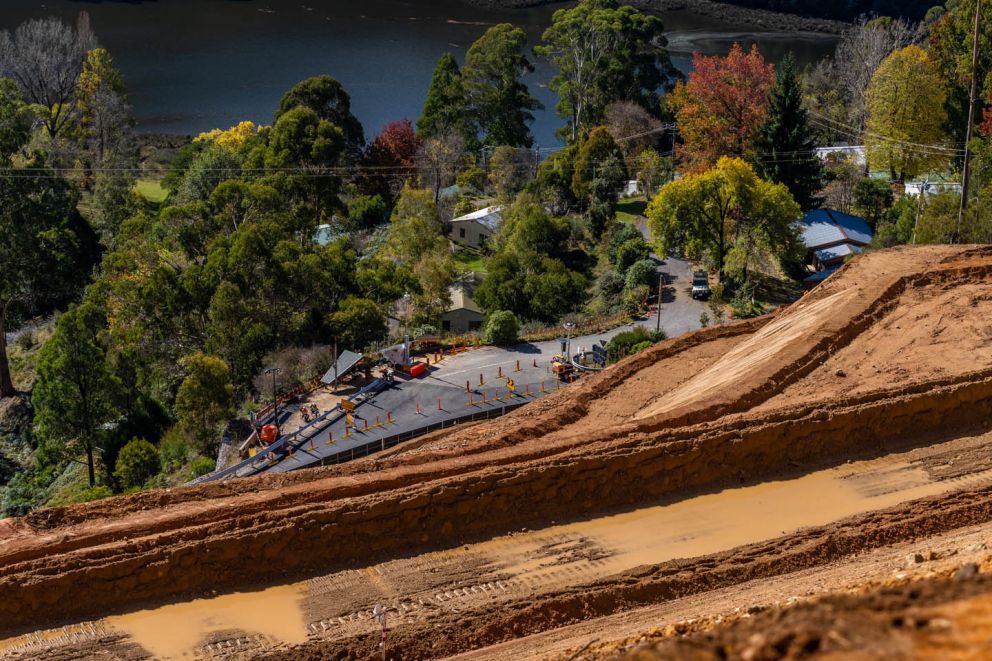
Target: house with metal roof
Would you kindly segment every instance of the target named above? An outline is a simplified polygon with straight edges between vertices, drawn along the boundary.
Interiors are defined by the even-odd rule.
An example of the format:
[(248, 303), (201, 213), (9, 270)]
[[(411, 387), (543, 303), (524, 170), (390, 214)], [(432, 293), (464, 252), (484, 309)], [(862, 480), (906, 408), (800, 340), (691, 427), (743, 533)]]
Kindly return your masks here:
[(807, 249), (807, 265), (815, 273), (833, 268), (843, 263), (846, 258), (860, 253), (870, 244), (874, 237), (874, 233), (866, 221), (860, 217), (830, 209), (816, 209), (805, 214), (802, 223), (802, 238)]
[(499, 230), (501, 222), (502, 206), (491, 206), (453, 219), (450, 224), (451, 228), (449, 238), (456, 243), (475, 248), (481, 248), (488, 239)]

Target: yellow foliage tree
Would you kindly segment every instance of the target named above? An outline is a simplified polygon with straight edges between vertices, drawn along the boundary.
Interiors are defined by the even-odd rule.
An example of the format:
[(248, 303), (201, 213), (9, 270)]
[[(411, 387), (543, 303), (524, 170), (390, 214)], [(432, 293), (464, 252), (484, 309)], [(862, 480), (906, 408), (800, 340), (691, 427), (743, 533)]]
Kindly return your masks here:
[(946, 166), (954, 152), (947, 144), (945, 103), (947, 96), (946, 84), (928, 53), (918, 46), (912, 45), (894, 52), (883, 61), (872, 77), (866, 96), (868, 115), (865, 137), (869, 163), (873, 167), (888, 169), (893, 179), (899, 181)]
[(256, 135), (262, 127), (258, 126), (250, 121), (242, 121), (235, 126), (226, 130), (218, 129), (202, 133), (194, 139), (194, 142), (211, 141), (219, 146), (232, 151), (238, 151), (248, 140)]

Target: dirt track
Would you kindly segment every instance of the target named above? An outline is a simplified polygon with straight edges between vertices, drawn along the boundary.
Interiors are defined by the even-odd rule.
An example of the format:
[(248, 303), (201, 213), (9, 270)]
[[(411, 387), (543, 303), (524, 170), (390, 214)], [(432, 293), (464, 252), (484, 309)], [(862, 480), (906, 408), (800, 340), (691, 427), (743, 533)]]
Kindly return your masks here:
[[(597, 569), (563, 573), (560, 583), (540, 582), (538, 604), (505, 603), (498, 610), (504, 616), (489, 627), (490, 609), (467, 636), (436, 619), (396, 631), (408, 659), (439, 656), (643, 604), (812, 566), (913, 536), (992, 520), (992, 500), (981, 476), (991, 460), (965, 437), (992, 429), (992, 330), (983, 324), (992, 255), (987, 249), (935, 247), (885, 251), (856, 260), (801, 302), (773, 317), (718, 327), (663, 343), (573, 387), (496, 421), (440, 436), (387, 459), (304, 473), (144, 494), (36, 514), (26, 521), (5, 522), (0, 554), (0, 620), (10, 633), (165, 599), (268, 584), (285, 585), (308, 576), (363, 575), (412, 555), (459, 558), (436, 565), (428, 592), (491, 604), (501, 575), (526, 576), (527, 562), (561, 564), (564, 557)], [(833, 518), (796, 521), (794, 527), (821, 526), (772, 543), (783, 531), (747, 526), (759, 538), (727, 539), (717, 548), (661, 540), (618, 553), (634, 530), (621, 527), (611, 535), (576, 520), (616, 508), (638, 509), (661, 498), (683, 503), (665, 509), (668, 517), (695, 494), (761, 481), (938, 442), (953, 444), (931, 448), (948, 461), (909, 470), (922, 484), (902, 489), (898, 501), (875, 500), (846, 514), (887, 507), (908, 497), (926, 497), (931, 503), (832, 523)], [(286, 654), (366, 656), (373, 631), (359, 627), (332, 644), (324, 640), (326, 608), (317, 601), (307, 644)], [(517, 538), (517, 560), (456, 551), (524, 527), (547, 529), (551, 521), (572, 521), (564, 538), (550, 531), (530, 550)], [(390, 597), (395, 586), (381, 576), (378, 590), (364, 591), (338, 578), (325, 584), (328, 595), (350, 594), (352, 615), (369, 608), (372, 599)], [(288, 646), (270, 636), (254, 642), (217, 630), (211, 634), (257, 652)], [(116, 637), (111, 647), (130, 650), (131, 639), (98, 627), (68, 647)], [(949, 495), (924, 490), (957, 478)], [(423, 577), (418, 567), (398, 574)], [(424, 649), (425, 637), (440, 646)], [(631, 557), (647, 569), (632, 569)]]

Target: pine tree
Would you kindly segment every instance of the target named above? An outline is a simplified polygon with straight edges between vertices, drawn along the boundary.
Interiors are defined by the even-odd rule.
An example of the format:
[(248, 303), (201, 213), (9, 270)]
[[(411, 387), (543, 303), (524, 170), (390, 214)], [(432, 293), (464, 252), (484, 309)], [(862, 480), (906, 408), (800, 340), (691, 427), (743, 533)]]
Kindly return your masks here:
[(775, 85), (770, 94), (768, 118), (762, 128), (758, 144), (759, 149), (758, 166), (764, 178), (786, 185), (796, 201), (804, 210), (819, 206), (817, 195), (823, 184), (823, 171), (821, 162), (815, 152), (815, 146), (806, 111), (802, 103), (802, 90), (793, 57), (790, 53), (783, 60), (778, 70)]
[(467, 112), (461, 73), (455, 57), (450, 53), (445, 53), (438, 62), (433, 73), (425, 104), (416, 125), (418, 135), (422, 138), (436, 137), (453, 131), (466, 134), (467, 122), (466, 118)]

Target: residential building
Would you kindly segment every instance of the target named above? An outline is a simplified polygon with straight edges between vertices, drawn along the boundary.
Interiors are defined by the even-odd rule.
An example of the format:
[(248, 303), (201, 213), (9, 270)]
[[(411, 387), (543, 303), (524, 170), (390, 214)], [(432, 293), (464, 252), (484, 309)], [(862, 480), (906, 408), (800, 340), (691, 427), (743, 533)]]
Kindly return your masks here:
[(802, 238), (807, 249), (806, 264), (812, 274), (807, 280), (807, 284), (814, 284), (826, 278), (843, 263), (846, 258), (862, 252), (872, 241), (874, 234), (867, 222), (862, 218), (830, 209), (817, 209), (806, 213), (802, 221)]
[(459, 280), (449, 290), (451, 305), (441, 318), (442, 332), (458, 334), (481, 331), (485, 320), (485, 313), (472, 297), (476, 283), (474, 278)]
[(454, 243), (474, 248), (481, 248), (485, 243), (499, 228), (501, 221), (502, 206), (491, 206), (453, 219), (450, 224), (451, 228), (449, 237)]

